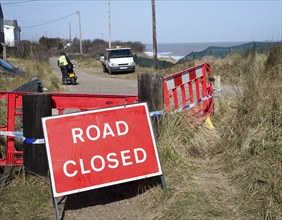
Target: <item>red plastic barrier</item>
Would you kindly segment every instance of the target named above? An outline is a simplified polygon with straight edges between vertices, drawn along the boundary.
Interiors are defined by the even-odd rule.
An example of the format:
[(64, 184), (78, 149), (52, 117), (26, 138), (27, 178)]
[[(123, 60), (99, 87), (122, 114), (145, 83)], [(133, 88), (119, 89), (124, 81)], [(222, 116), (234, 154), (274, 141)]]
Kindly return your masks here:
[(188, 113), (194, 116), (200, 116), (205, 118), (211, 114), (213, 110), (212, 87), (211, 83), (208, 79), (211, 74), (211, 68), (209, 64), (205, 63), (184, 70), (180, 72), (176, 73), (164, 78), (164, 99), (165, 111), (179, 111), (187, 109), (192, 109)]
[[(62, 114), (66, 111), (77, 111), (94, 109), (114, 106), (130, 104), (138, 102), (138, 96), (122, 95), (104, 95), (82, 94), (74, 94), (52, 93), (52, 108), (57, 110), (57, 114)], [(11, 132), (15, 131), (15, 126), (16, 116), (22, 116), (22, 95), (32, 93), (10, 92), (0, 92), (0, 107), (6, 106), (6, 125), (0, 125), (0, 131), (7, 131)], [(7, 136), (6, 147), (6, 152), (1, 154), (0, 155), (0, 166), (9, 165), (23, 165), (23, 160), (22, 156), (24, 151), (19, 151), (15, 150), (15, 136)]]

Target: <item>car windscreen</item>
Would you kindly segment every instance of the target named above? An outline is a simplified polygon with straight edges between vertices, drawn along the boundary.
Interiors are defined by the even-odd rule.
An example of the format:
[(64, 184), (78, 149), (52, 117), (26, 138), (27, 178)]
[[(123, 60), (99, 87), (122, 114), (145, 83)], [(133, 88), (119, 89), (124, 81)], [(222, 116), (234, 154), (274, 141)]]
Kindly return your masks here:
[(109, 58), (113, 58), (124, 57), (132, 57), (132, 53), (130, 49), (123, 49), (121, 50), (113, 50), (109, 51)]

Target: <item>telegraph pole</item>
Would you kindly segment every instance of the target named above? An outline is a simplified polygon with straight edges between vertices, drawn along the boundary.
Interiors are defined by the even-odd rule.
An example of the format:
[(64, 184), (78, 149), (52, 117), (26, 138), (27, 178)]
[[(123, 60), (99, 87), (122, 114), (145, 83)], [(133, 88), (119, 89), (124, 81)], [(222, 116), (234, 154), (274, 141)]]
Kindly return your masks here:
[(80, 42), (80, 52), (82, 55), (82, 41), (81, 28), (80, 13), (80, 11), (78, 11), (76, 12), (78, 16), (79, 28)]
[(72, 40), (71, 33), (71, 22), (69, 22), (69, 38), (70, 44)]
[(108, 0), (108, 15), (109, 29), (109, 48), (111, 48), (111, 23), (110, 8), (110, 0)]
[(159, 70), (158, 69), (157, 58), (157, 47), (156, 30), (156, 23), (155, 6), (155, 0), (151, 0), (152, 4), (152, 21), (153, 37), (153, 66), (155, 71)]

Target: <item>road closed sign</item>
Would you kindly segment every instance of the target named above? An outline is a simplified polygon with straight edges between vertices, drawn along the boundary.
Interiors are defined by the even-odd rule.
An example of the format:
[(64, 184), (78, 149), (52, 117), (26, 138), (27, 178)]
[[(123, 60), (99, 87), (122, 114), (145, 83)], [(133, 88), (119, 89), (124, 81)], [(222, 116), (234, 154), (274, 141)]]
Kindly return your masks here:
[(136, 180), (155, 176), (162, 175), (162, 172), (149, 114), (146, 103), (139, 103), (130, 105), (107, 108), (56, 116), (48, 117), (42, 119), (50, 172), (53, 194), (54, 197), (58, 197), (84, 191)]

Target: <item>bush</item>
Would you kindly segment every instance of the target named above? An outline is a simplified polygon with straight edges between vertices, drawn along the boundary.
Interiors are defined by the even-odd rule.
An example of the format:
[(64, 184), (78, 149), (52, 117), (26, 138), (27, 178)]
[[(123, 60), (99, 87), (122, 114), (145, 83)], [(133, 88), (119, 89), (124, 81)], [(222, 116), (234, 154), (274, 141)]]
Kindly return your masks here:
[[(49, 56), (57, 56), (63, 51), (69, 54), (75, 54), (80, 53), (80, 41), (78, 38), (74, 38), (71, 42), (65, 39), (55, 38), (47, 38), (43, 36), (39, 39), (39, 43), (29, 41), (25, 40), (21, 41), (13, 48), (7, 48), (7, 53), (10, 57), (14, 57), (22, 59), (34, 60), (48, 62)], [(95, 58), (97, 59), (104, 54), (105, 50), (108, 46), (108, 42), (101, 39), (97, 39), (91, 40), (87, 39), (82, 41), (82, 46), (83, 54), (87, 57)], [(116, 41), (112, 43), (112, 47), (116, 46), (120, 46), (131, 47), (133, 52), (136, 53), (143, 52), (146, 46), (139, 42), (132, 42), (130, 41), (126, 42)]]
[(48, 62), (49, 57), (48, 48), (44, 45), (28, 41), (24, 40), (25, 41), (20, 41), (16, 46), (15, 48), (8, 48), (7, 53), (10, 57), (15, 57), (20, 59), (33, 60), (39, 61)]

